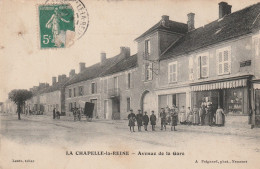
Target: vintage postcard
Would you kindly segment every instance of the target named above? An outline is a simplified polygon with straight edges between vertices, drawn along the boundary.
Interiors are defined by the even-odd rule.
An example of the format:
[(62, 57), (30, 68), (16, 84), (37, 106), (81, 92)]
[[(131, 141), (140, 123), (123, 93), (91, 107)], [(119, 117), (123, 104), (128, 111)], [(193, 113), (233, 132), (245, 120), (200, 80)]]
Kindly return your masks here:
[(243, 1), (239, 0), (151, 0), (0, 0), (0, 119), (0, 169), (101, 169), (105, 168), (118, 169), (160, 168), (167, 169), (235, 169), (240, 168), (259, 169), (260, 144), (260, 3), (256, 0)]

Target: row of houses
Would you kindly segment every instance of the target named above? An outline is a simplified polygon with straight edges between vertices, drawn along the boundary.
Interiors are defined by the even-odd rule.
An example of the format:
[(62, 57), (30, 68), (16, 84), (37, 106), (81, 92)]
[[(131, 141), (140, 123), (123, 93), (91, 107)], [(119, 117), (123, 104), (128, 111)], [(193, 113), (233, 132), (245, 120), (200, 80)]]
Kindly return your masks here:
[(54, 107), (67, 114), (75, 107), (80, 107), (80, 102), (91, 102), (95, 104), (94, 117), (104, 119), (126, 119), (130, 109), (147, 111), (149, 115), (152, 109), (157, 112), (163, 107), (176, 105), (178, 107), (198, 107), (211, 101), (214, 108), (221, 106), (226, 114), (227, 123), (247, 125), (253, 121), (260, 123), (260, 68), (258, 64), (260, 60), (260, 3), (256, 4), (235, 12), (231, 12), (232, 6), (223, 1), (219, 5), (219, 18), (211, 23), (198, 28), (194, 27), (195, 13), (188, 13), (187, 23), (182, 23), (170, 20), (169, 16), (164, 15), (159, 22), (135, 39), (137, 43), (137, 53), (132, 56), (129, 47), (121, 47), (119, 54), (108, 59), (105, 52), (100, 54), (100, 62), (87, 68), (84, 63), (80, 63), (80, 71), (77, 75), (73, 69), (68, 76), (60, 75), (57, 82), (55, 77), (53, 77), (52, 85), (42, 84), (31, 89), (35, 96), (27, 102), (27, 109), (41, 110), (46, 114), (51, 114)]

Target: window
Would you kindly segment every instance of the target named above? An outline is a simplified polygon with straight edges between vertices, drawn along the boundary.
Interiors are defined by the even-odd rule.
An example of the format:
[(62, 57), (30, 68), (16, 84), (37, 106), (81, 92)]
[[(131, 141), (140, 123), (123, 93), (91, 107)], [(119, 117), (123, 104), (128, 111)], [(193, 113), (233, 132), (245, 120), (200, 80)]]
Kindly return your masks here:
[(83, 86), (79, 86), (79, 96), (83, 96), (84, 94)]
[(96, 83), (93, 82), (91, 85), (91, 94), (93, 94), (97, 93), (97, 88)]
[(146, 40), (145, 43), (145, 52), (146, 56), (148, 56), (152, 53), (151, 52), (150, 40)]
[(202, 54), (197, 57), (198, 68), (197, 69), (198, 72), (197, 73), (198, 78), (207, 78), (209, 75), (209, 60), (208, 53), (204, 53), (206, 54)]
[(69, 111), (72, 111), (73, 105), (73, 103), (69, 103)]
[(127, 89), (130, 89), (131, 87), (131, 82), (132, 84), (131, 79), (131, 73), (127, 73)]
[(142, 77), (143, 75), (143, 80), (147, 81), (152, 80), (153, 71), (152, 73), (153, 66), (152, 63), (146, 63), (144, 64), (143, 65), (142, 75), (143, 73)]
[(171, 83), (173, 82), (177, 82), (177, 61), (171, 63), (169, 63), (168, 68), (168, 82)]
[(76, 97), (76, 88), (73, 88), (74, 97)]
[(131, 111), (130, 110), (131, 102), (130, 104), (131, 100), (130, 102), (130, 97), (127, 97), (127, 112)]
[(103, 83), (104, 85), (103, 90), (104, 88), (104, 93), (107, 93), (108, 89), (108, 79), (104, 79)]
[(231, 54), (230, 49), (232, 48), (228, 47), (226, 48), (225, 48), (217, 50), (217, 67), (216, 65), (217, 69), (217, 73), (218, 75), (222, 75), (231, 73)]
[(190, 80), (194, 80), (194, 74), (193, 63), (193, 59), (191, 56), (189, 59), (189, 78)]
[(69, 89), (69, 97), (72, 97), (72, 91), (73, 90)]
[(118, 77), (114, 77), (114, 89), (118, 89)]

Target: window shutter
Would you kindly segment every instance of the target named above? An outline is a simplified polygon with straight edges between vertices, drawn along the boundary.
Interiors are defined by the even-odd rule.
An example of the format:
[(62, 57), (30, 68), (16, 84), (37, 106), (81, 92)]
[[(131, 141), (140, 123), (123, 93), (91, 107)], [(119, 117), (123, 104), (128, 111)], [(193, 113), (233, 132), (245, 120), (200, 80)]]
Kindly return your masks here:
[(143, 63), (142, 68), (142, 81), (145, 81), (145, 75), (146, 77), (145, 73), (146, 75), (145, 71), (145, 67), (146, 67), (145, 63)]
[(229, 49), (228, 52), (228, 73), (231, 73), (231, 62), (232, 64), (231, 59), (232, 59), (231, 56), (231, 49)]
[(201, 75), (201, 56), (198, 56), (197, 59), (197, 78), (200, 79)]
[(219, 74), (219, 56), (220, 52), (218, 51), (217, 50), (216, 57), (216, 70), (218, 76)]
[(149, 63), (149, 80), (152, 80), (153, 76), (152, 78), (153, 74), (153, 63)]
[(178, 79), (178, 73), (177, 75), (178, 69), (178, 65), (176, 61), (175, 68), (175, 79), (176, 83)]

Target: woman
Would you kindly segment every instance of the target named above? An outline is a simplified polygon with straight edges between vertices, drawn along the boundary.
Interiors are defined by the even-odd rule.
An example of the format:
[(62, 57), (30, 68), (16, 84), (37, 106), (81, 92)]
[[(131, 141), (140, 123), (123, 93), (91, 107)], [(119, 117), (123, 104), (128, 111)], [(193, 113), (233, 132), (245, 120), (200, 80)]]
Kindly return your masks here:
[(198, 108), (195, 106), (194, 105), (193, 114), (193, 125), (199, 125), (200, 121), (199, 112)]
[(180, 124), (185, 124), (186, 122), (186, 113), (183, 105), (182, 108), (180, 111)]
[(193, 121), (193, 113), (191, 109), (189, 108), (191, 107), (188, 107), (187, 116), (187, 121), (188, 125), (191, 125)]
[(223, 110), (219, 105), (218, 108), (216, 112), (216, 125), (220, 127), (220, 126), (224, 126), (224, 111)]

